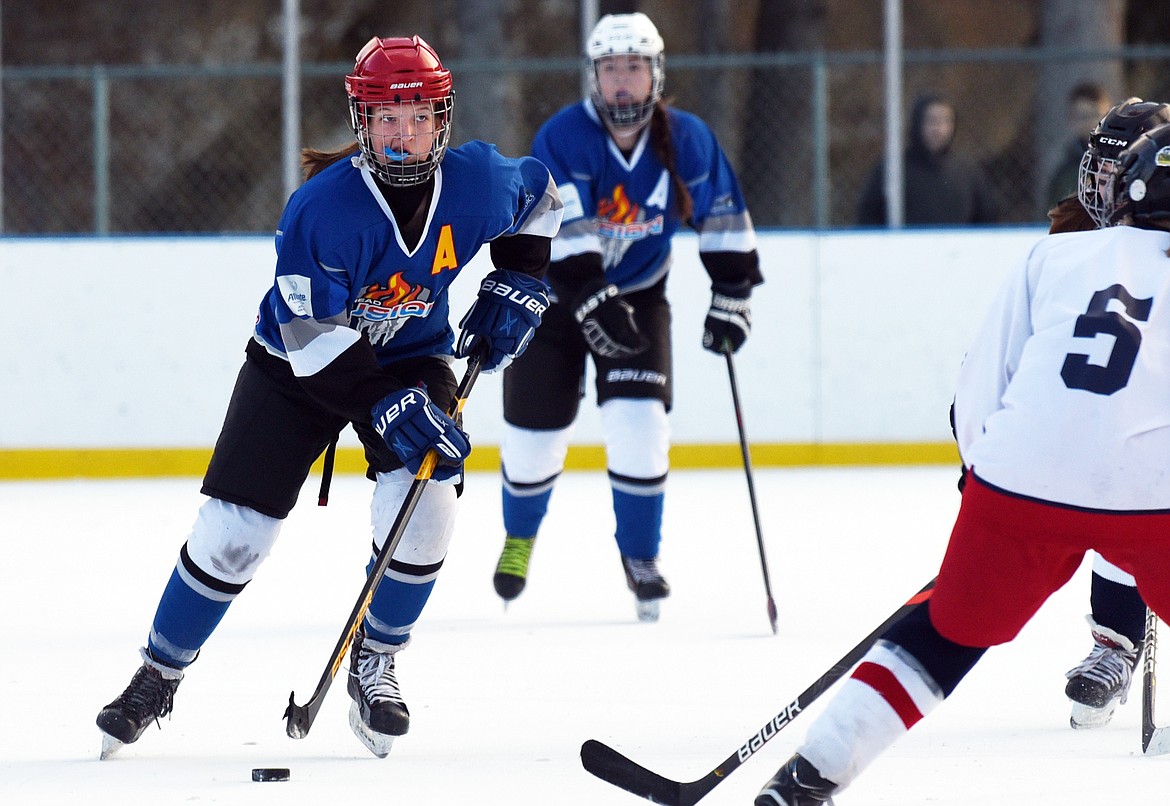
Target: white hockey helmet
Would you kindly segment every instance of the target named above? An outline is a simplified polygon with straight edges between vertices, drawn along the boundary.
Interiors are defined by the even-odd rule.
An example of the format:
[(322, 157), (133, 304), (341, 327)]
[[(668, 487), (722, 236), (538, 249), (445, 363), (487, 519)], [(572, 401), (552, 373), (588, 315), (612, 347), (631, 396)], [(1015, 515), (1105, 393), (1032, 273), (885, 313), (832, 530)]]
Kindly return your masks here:
[[(591, 98), (598, 112), (612, 128), (619, 131), (639, 128), (649, 119), (664, 90), (664, 42), (653, 22), (644, 13), (636, 12), (627, 14), (609, 14), (600, 19), (587, 39), (586, 54), (589, 61), (589, 88)], [(650, 62), (652, 80), (649, 98), (638, 103), (607, 104), (600, 91), (598, 83), (598, 61), (604, 58), (617, 55), (633, 55), (645, 58)]]

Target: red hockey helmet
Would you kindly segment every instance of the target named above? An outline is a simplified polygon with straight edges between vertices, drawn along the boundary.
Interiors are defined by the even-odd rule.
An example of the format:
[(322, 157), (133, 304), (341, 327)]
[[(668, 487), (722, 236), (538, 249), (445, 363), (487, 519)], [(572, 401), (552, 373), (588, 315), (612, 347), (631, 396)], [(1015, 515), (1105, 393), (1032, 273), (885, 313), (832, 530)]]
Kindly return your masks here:
[[(427, 181), (434, 173), (446, 150), (450, 136), (454, 94), (450, 71), (444, 68), (435, 50), (419, 36), (407, 38), (372, 38), (357, 55), (354, 69), (345, 79), (353, 130), (370, 170), (383, 182), (395, 186), (415, 185)], [(420, 156), (396, 152), (387, 146), (373, 143), (370, 134), (370, 123), (387, 105), (413, 105), (416, 114), (425, 111), (434, 121), (433, 142), (429, 154)]]

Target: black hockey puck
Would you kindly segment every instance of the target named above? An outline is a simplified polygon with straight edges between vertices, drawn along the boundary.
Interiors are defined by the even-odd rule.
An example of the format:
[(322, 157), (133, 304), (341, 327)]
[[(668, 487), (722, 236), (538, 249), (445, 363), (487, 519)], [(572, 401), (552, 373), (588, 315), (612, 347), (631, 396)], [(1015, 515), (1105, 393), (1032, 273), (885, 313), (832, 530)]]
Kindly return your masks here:
[(290, 778), (290, 768), (254, 768), (252, 771), (252, 778), (253, 782), (271, 782), (288, 781)]

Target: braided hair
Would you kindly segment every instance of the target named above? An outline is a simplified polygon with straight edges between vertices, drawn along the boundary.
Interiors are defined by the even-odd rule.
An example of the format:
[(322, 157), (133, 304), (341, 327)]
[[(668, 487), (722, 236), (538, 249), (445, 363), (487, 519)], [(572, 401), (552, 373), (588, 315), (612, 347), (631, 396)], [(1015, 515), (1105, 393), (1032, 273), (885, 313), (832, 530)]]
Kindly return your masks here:
[(668, 107), (672, 99), (661, 99), (655, 104), (650, 123), (650, 144), (658, 158), (668, 171), (675, 193), (675, 212), (684, 223), (693, 228), (694, 202), (686, 184), (676, 170), (675, 152), (669, 122)]

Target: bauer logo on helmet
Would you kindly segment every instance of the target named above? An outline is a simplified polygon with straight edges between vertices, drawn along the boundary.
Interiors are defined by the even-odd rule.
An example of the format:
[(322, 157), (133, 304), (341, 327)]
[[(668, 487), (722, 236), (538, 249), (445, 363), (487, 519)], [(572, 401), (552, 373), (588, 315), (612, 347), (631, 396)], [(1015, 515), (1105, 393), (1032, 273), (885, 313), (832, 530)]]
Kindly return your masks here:
[(421, 184), (431, 179), (444, 156), (449, 142), (454, 96), (451, 74), (443, 66), (433, 48), (418, 36), (408, 38), (372, 38), (358, 54), (353, 71), (344, 79), (350, 107), (350, 122), (362, 156), (361, 164), (384, 184), (401, 187)]

